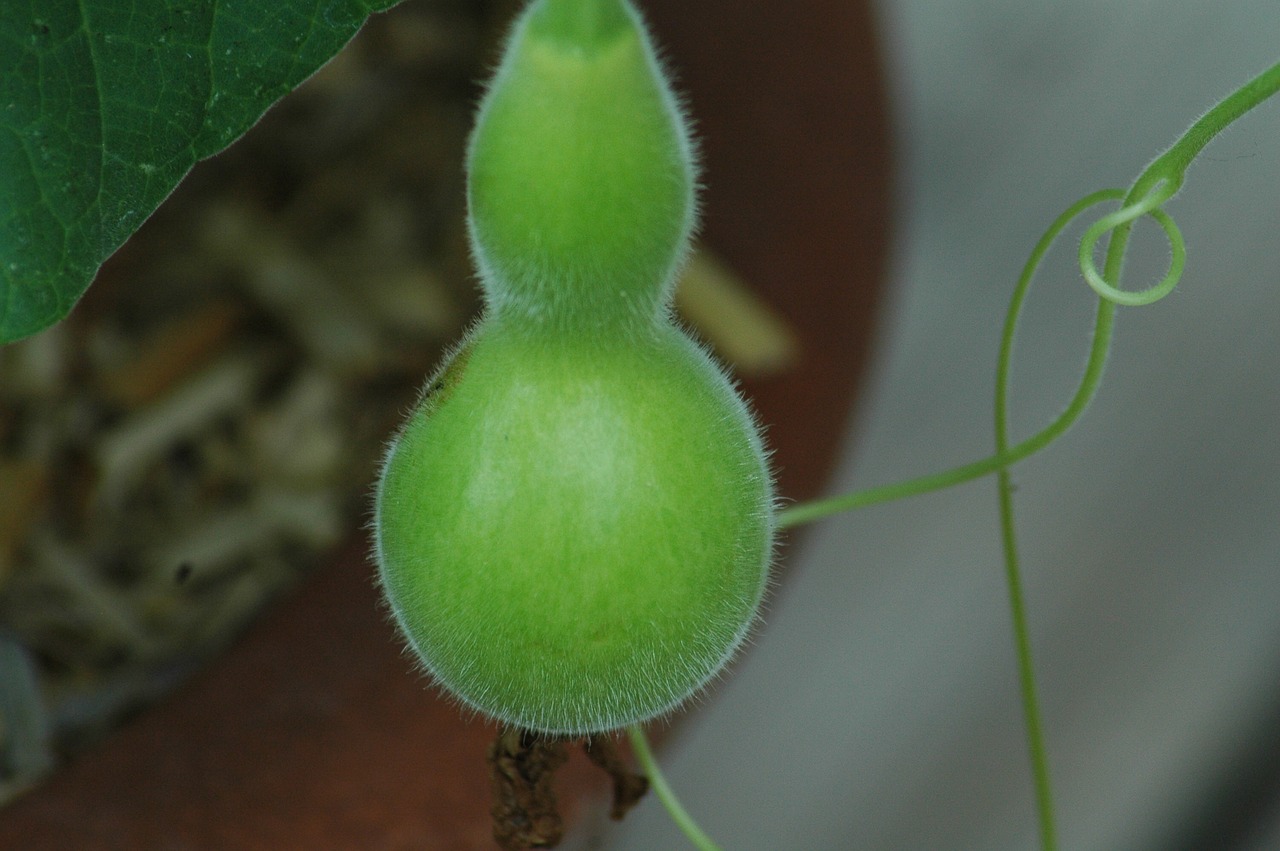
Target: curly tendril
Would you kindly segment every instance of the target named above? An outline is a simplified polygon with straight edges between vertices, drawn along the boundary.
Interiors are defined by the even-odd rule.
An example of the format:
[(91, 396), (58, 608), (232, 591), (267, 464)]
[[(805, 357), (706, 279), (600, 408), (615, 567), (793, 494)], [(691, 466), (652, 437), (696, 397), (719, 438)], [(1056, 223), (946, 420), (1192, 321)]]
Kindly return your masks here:
[[(1004, 337), (1010, 346), (1022, 297), (1049, 246), (1081, 211), (1102, 201), (1123, 199), (1120, 209), (1099, 219), (1085, 233), (1080, 250), (1082, 274), (1100, 296), (1088, 362), (1074, 397), (1060, 416), (1036, 434), (992, 456), (937, 473), (828, 498), (792, 505), (778, 514), (778, 528), (789, 528), (850, 510), (951, 487), (999, 471), (1043, 449), (1064, 433), (1084, 412), (1096, 391), (1109, 347), (1115, 305), (1150, 304), (1167, 294), (1177, 283), (1185, 267), (1185, 243), (1174, 221), (1160, 208), (1182, 188), (1187, 169), (1211, 139), (1235, 121), (1280, 90), (1280, 62), (1237, 89), (1199, 118), (1180, 139), (1141, 173), (1126, 194), (1116, 189), (1093, 193), (1071, 207), (1051, 225), (1025, 265), (1006, 318)], [(1164, 230), (1173, 254), (1167, 275), (1158, 284), (1144, 291), (1126, 292), (1111, 283), (1119, 280), (1132, 222), (1149, 213)], [(1095, 248), (1105, 235), (1108, 239), (1103, 270), (1100, 274), (1092, 260)]]
[[(1185, 242), (1176, 223), (1160, 206), (1172, 196), (1173, 192), (1162, 188), (1168, 185), (1162, 183), (1158, 189), (1138, 203), (1129, 205), (1101, 218), (1087, 229), (1081, 240), (1078, 256), (1081, 271), (1087, 283), (1102, 298), (1114, 303), (1127, 306), (1141, 306), (1154, 303), (1173, 291), (1181, 277), (1185, 267)], [(1094, 262), (1094, 249), (1100, 239), (1146, 215), (1150, 215), (1164, 229), (1172, 254), (1167, 273), (1161, 281), (1148, 289), (1140, 291), (1126, 291), (1109, 284), (1098, 271)]]
[[(1002, 546), (1023, 706), (1042, 851), (1055, 851), (1057, 844), (1052, 791), (1035, 679), (1015, 529), (1010, 466), (1050, 445), (1081, 417), (1096, 393), (1111, 342), (1116, 305), (1141, 306), (1159, 301), (1176, 287), (1185, 269), (1186, 249), (1180, 229), (1162, 207), (1182, 187), (1187, 169), (1211, 139), (1236, 120), (1280, 90), (1280, 67), (1277, 63), (1235, 91), (1203, 115), (1177, 142), (1147, 167), (1128, 190), (1110, 189), (1092, 193), (1073, 204), (1054, 221), (1034, 248), (1018, 280), (1005, 318), (997, 367), (995, 398), (995, 455), (938, 473), (830, 498), (792, 506), (779, 514), (779, 528), (794, 526), (848, 510), (938, 490), (996, 473)], [(1027, 292), (1045, 254), (1070, 223), (1096, 204), (1120, 200), (1120, 208), (1099, 218), (1083, 233), (1078, 254), (1079, 267), (1087, 283), (1099, 296), (1088, 360), (1074, 395), (1063, 412), (1039, 433), (1010, 446), (1007, 405), (1013, 342)], [(1144, 216), (1151, 216), (1164, 232), (1172, 253), (1168, 270), (1159, 282), (1145, 290), (1129, 291), (1118, 287), (1132, 224)], [(1103, 271), (1098, 270), (1094, 261), (1095, 250), (1105, 236), (1107, 240)]]

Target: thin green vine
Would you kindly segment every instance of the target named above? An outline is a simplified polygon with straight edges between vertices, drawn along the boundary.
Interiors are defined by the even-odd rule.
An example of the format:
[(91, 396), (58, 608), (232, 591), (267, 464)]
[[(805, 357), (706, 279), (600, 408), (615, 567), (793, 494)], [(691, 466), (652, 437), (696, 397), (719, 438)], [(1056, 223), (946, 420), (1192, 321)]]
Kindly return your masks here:
[[(1161, 207), (1181, 189), (1188, 168), (1211, 139), (1280, 89), (1280, 64), (1276, 64), (1245, 84), (1203, 115), (1180, 139), (1141, 173), (1127, 192), (1115, 188), (1092, 193), (1069, 207), (1046, 231), (1023, 268), (1005, 318), (997, 367), (995, 402), (995, 455), (948, 470), (901, 482), (789, 507), (780, 514), (779, 527), (792, 527), (844, 511), (938, 490), (996, 472), (1002, 545), (1020, 680), (1021, 694), (1043, 851), (1054, 851), (1058, 848), (1047, 752), (1037, 694), (1032, 653), (1019, 560), (1009, 466), (1049, 446), (1079, 419), (1097, 393), (1111, 343), (1116, 305), (1137, 306), (1155, 303), (1174, 289), (1185, 269), (1185, 244), (1177, 225)], [(1094, 205), (1121, 199), (1121, 208), (1098, 219), (1083, 235), (1077, 257), (1083, 276), (1099, 296), (1088, 360), (1076, 391), (1065, 410), (1040, 432), (1010, 447), (1008, 431), (1008, 392), (1013, 343), (1026, 294), (1043, 258), (1054, 241), (1073, 220)], [(1165, 233), (1172, 253), (1168, 270), (1162, 281), (1143, 291), (1122, 290), (1118, 286), (1133, 222), (1149, 214)], [(1094, 262), (1095, 247), (1104, 236), (1108, 238), (1103, 271), (1099, 273)]]
[(702, 830), (684, 808), (673, 790), (667, 782), (654, 757), (643, 729), (638, 725), (632, 725), (627, 731), (636, 758), (654, 790), (673, 821), (699, 851), (720, 851), (720, 847)]
[[(997, 471), (1001, 538), (1019, 674), (1021, 697), (1034, 784), (1042, 848), (1051, 851), (1057, 846), (1052, 792), (1034, 669), (1018, 553), (1010, 473), (1006, 467)], [(1123, 198), (1121, 190), (1103, 190), (1085, 197), (1062, 213), (1037, 243), (1020, 275), (1009, 305), (1002, 333), (997, 369), (994, 405), (996, 446), (997, 454), (1006, 454), (1009, 447), (1008, 424), (1008, 400), (1013, 347), (1017, 326), (1032, 280), (1043, 258), (1057, 238), (1074, 219), (1096, 204)]]

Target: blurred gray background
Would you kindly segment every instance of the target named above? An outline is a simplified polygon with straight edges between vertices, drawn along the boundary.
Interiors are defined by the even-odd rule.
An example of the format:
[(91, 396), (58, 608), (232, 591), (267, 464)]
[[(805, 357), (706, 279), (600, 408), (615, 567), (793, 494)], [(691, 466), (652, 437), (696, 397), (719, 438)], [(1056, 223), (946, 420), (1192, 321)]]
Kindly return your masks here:
[[(1063, 848), (1073, 849), (1280, 849), (1280, 191), (1280, 101), (1260, 108), (1209, 146), (1169, 209), (1188, 237), (1190, 265), (1178, 291), (1152, 308), (1122, 309), (1106, 381), (1089, 415), (1057, 445), (1016, 468), (1018, 519)], [(894, 481), (984, 456), (991, 450), (993, 372), (1003, 311), (1026, 252), (1057, 213), (1089, 190), (1127, 184), (1217, 98), (1280, 58), (1280, 10), (1274, 0), (1030, 3), (1020, 0), (879, 0), (899, 156), (895, 256), (870, 389), (850, 430), (834, 493)], [(708, 832), (728, 849), (1029, 849), (1036, 846), (1036, 825), (998, 540), (995, 486), (990, 480), (829, 520), (785, 554), (797, 570), (769, 608), (755, 648), (708, 705), (684, 720), (663, 756), (671, 780)], [(1065, 406), (1084, 361), (1094, 301), (1073, 265), (1077, 228), (1047, 260), (1019, 337), (1012, 402), (1015, 436), (1028, 436)], [(623, 850), (685, 847), (656, 801), (648, 802), (602, 843)], [(1168, 251), (1154, 227), (1142, 227), (1127, 270), (1132, 289), (1162, 276)]]

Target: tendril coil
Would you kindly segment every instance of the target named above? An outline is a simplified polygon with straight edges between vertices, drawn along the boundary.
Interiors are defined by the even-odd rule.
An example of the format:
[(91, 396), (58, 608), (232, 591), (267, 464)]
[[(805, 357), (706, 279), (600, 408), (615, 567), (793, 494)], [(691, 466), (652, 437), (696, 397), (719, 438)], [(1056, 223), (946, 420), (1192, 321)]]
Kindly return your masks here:
[[(1185, 241), (1178, 226), (1171, 216), (1160, 206), (1174, 195), (1171, 182), (1163, 181), (1140, 201), (1126, 205), (1094, 222), (1085, 232), (1081, 240), (1078, 256), (1080, 269), (1087, 283), (1100, 297), (1116, 304), (1128, 306), (1141, 306), (1151, 304), (1165, 297), (1175, 288), (1185, 270), (1186, 250)], [(1110, 236), (1121, 227), (1126, 227), (1149, 214), (1163, 230), (1170, 247), (1171, 257), (1166, 275), (1152, 287), (1139, 291), (1124, 290), (1106, 281), (1097, 268), (1094, 260), (1096, 244), (1105, 236)]]

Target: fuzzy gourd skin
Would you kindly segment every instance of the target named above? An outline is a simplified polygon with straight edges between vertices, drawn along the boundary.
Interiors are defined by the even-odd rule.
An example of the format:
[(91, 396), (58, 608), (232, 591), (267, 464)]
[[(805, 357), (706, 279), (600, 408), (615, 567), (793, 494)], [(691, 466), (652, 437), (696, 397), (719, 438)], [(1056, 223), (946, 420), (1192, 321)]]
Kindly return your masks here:
[(514, 312), (535, 321), (581, 321), (597, 327), (653, 318), (669, 303), (676, 268), (682, 260), (695, 219), (695, 166), (686, 126), (636, 13), (620, 0), (555, 0), (535, 3), (517, 23), (508, 48), (479, 111), (468, 152), (469, 227), (473, 249), (491, 311)]
[(440, 369), (387, 454), (377, 492), (374, 533), (381, 582), (396, 621), (423, 665), (447, 693), (487, 715), (524, 728), (558, 734), (599, 733), (658, 716), (690, 698), (725, 665), (753, 623), (766, 585), (774, 534), (772, 483), (758, 429), (725, 374), (669, 317), (671, 281), (686, 250), (694, 214), (694, 164), (685, 126), (634, 8), (622, 0), (537, 0), (518, 22), (478, 120), (469, 155), (469, 226), (487, 304), (486, 315)]

